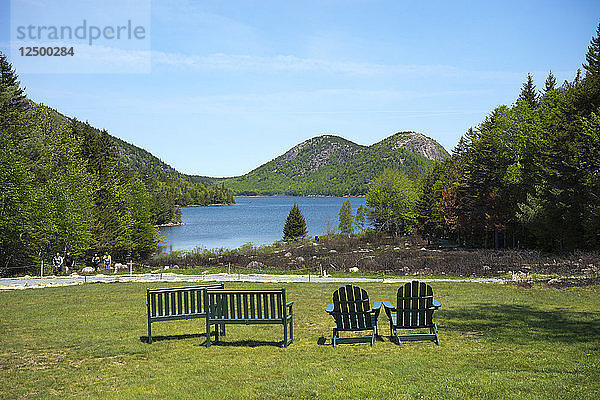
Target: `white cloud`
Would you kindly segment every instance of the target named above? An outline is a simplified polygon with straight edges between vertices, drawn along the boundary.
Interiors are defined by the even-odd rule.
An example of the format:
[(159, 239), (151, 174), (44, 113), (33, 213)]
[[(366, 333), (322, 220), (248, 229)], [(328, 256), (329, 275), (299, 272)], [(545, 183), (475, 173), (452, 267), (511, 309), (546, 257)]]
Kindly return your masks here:
[[(425, 77), (429, 76), (442, 77), (469, 77), (487, 80), (492, 79), (497, 79), (509, 81), (521, 80), (528, 71), (512, 71), (470, 70), (449, 65), (380, 64), (376, 63), (330, 60), (314, 58), (305, 58), (292, 55), (260, 56), (237, 54), (216, 53), (203, 56), (189, 55), (156, 51), (152, 51), (152, 63), (156, 66), (162, 65), (192, 71), (208, 70), (271, 73), (277, 72), (342, 74), (346, 75), (412, 77)], [(533, 71), (534, 75), (540, 77), (546, 77), (547, 71)], [(561, 71), (554, 74), (569, 74), (573, 71)]]

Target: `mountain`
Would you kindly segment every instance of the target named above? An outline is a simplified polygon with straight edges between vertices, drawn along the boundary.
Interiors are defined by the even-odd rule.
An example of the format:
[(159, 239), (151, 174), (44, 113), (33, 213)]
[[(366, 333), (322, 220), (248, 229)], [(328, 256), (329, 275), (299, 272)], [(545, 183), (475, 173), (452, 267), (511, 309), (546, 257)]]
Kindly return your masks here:
[(366, 193), (369, 182), (387, 168), (399, 169), (412, 179), (417, 180), (433, 167), (434, 161), (448, 157), (446, 150), (434, 140), (420, 133), (412, 132), (400, 132), (370, 146), (360, 145), (341, 137), (333, 135), (324, 135), (312, 138), (295, 146), (282, 155), (242, 176), (227, 178), (191, 177), (196, 181), (222, 184), (238, 195), (361, 195)]
[(149, 152), (132, 144), (115, 137), (110, 137), (116, 148), (119, 163), (130, 170), (134, 171), (145, 183), (149, 188), (166, 200), (180, 206), (223, 204), (234, 204), (233, 193), (221, 185), (219, 186), (206, 182), (195, 181), (189, 176), (179, 172)]

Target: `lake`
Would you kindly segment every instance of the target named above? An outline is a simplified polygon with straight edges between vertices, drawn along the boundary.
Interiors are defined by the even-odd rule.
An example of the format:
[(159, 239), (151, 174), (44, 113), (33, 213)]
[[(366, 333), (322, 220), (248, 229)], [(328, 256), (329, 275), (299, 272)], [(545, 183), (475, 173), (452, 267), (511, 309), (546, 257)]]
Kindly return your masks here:
[(220, 248), (236, 248), (245, 243), (251, 242), (255, 245), (271, 244), (276, 241), (282, 239), (285, 220), (294, 202), (298, 204), (306, 220), (309, 236), (322, 235), (326, 233), (329, 228), (337, 230), (339, 222), (338, 212), (342, 204), (346, 199), (350, 199), (354, 214), (359, 205), (365, 205), (365, 197), (286, 197), (282, 196), (248, 197), (235, 197), (236, 204), (228, 206), (192, 207), (182, 207), (182, 221), (187, 224), (180, 226), (160, 228), (161, 235), (166, 236), (167, 240), (164, 250), (191, 250), (198, 247), (207, 249)]

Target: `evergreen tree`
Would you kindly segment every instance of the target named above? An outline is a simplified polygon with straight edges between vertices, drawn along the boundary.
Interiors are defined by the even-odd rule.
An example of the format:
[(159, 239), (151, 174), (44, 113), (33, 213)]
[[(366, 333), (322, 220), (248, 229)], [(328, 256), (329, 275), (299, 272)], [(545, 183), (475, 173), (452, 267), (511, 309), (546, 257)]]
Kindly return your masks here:
[(580, 84), (581, 82), (581, 70), (582, 69), (578, 68), (574, 81), (574, 85), (576, 86)]
[(300, 238), (305, 237), (307, 233), (307, 228), (306, 224), (305, 219), (299, 208), (295, 202), (290, 211), (285, 223), (283, 231), (283, 240), (296, 240)]
[(20, 82), (18, 81), (18, 77), (12, 65), (8, 60), (5, 54), (0, 51), (0, 87), (4, 89), (11, 87), (15, 87), (15, 92), (13, 95), (12, 103), (22, 103), (25, 99), (24, 88), (20, 87)]
[(342, 234), (349, 235), (353, 233), (353, 220), (352, 207), (349, 199), (344, 201), (339, 211), (339, 228)]
[(544, 92), (547, 93), (550, 91), (555, 89), (556, 79), (552, 73), (552, 71), (550, 71), (548, 76), (545, 82), (545, 85)]
[(19, 133), (24, 122), (24, 117), (22, 114), (26, 109), (27, 104), (24, 90), (21, 86), (16, 73), (11, 64), (3, 53), (0, 51), (0, 93), (2, 93), (2, 100), (0, 103), (0, 126), (7, 129), (4, 133), (11, 136), (13, 140), (18, 138), (23, 132)]
[(365, 223), (366, 211), (365, 207), (362, 204), (357, 208), (356, 215), (354, 218), (354, 224), (356, 231), (360, 233), (364, 232), (365, 228)]
[(595, 76), (600, 76), (600, 22), (596, 31), (596, 36), (592, 38), (588, 47), (588, 51), (586, 55), (586, 63), (583, 64), (583, 66), (586, 71), (586, 77)]
[(529, 105), (532, 109), (536, 109), (538, 105), (538, 94), (532, 76), (529, 72), (527, 76), (527, 81), (523, 84), (521, 92), (517, 100), (518, 101), (524, 102)]

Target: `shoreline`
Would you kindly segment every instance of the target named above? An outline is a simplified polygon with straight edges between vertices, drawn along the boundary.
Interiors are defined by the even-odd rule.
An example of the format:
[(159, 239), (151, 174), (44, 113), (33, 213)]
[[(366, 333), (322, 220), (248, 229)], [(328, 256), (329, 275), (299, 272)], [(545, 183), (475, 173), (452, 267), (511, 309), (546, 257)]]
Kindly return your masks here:
[(171, 227), (187, 225), (188, 224), (184, 222), (176, 223), (171, 222), (171, 223), (160, 224), (158, 225), (154, 225), (155, 228), (167, 227)]
[(235, 205), (235, 203), (213, 203), (205, 205), (197, 204), (196, 204), (181, 206), (183, 205), (176, 205), (174, 206), (180, 208), (185, 207), (209, 207), (228, 206)]
[(266, 197), (304, 197), (313, 198), (317, 197), (330, 198), (363, 198), (367, 195), (346, 195), (342, 196), (334, 195), (289, 195), (284, 194), (280, 195), (234, 195), (234, 197), (247, 197), (251, 198)]

